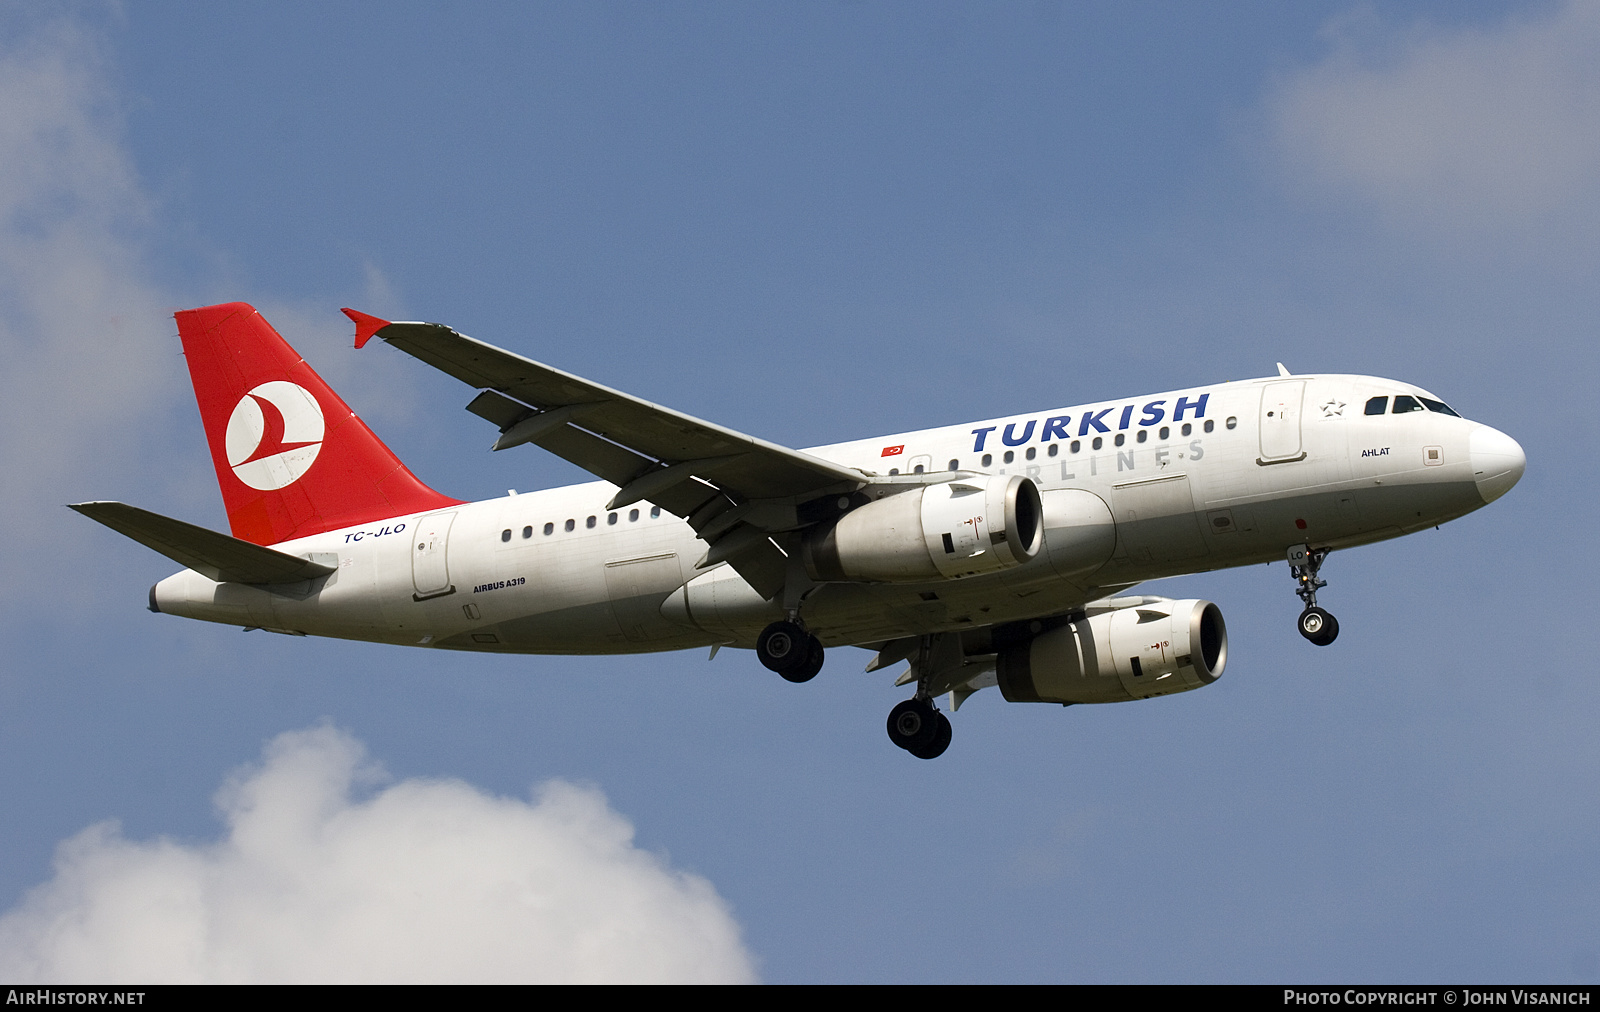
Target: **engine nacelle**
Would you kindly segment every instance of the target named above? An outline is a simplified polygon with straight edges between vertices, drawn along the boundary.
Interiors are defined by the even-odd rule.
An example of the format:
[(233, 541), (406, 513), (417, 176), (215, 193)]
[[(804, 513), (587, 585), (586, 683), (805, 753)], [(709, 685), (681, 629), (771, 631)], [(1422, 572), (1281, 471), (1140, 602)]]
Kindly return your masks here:
[(821, 581), (924, 582), (990, 573), (1025, 563), (1037, 555), (1044, 542), (1043, 509), (1037, 486), (1029, 479), (1018, 475), (996, 475), (927, 485), (866, 504), (844, 515), (830, 529), (805, 541), (801, 553), (810, 577)]
[(1192, 599), (1137, 605), (1091, 616), (1043, 632), (1027, 643), (1003, 649), (997, 657), (997, 681), (1006, 700), (1016, 702), (1095, 703), (1128, 701), (1195, 689), (1217, 680), (1225, 666), (1228, 640), (1222, 615), (1215, 603)]

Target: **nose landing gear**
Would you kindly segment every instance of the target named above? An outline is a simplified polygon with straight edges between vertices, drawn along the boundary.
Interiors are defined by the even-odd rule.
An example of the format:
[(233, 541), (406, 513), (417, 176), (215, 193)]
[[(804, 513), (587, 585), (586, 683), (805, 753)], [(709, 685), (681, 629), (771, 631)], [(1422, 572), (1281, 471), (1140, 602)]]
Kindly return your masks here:
[(1328, 645), (1337, 637), (1339, 626), (1336, 618), (1321, 607), (1309, 607), (1299, 616), (1298, 627), (1303, 636), (1315, 645)]
[(1339, 633), (1339, 624), (1335, 617), (1317, 605), (1317, 590), (1327, 585), (1318, 575), (1329, 549), (1310, 549), (1306, 544), (1289, 547), (1287, 554), (1292, 576), (1298, 582), (1296, 593), (1305, 605), (1298, 621), (1298, 627), (1302, 636), (1315, 645), (1324, 646), (1331, 644)]

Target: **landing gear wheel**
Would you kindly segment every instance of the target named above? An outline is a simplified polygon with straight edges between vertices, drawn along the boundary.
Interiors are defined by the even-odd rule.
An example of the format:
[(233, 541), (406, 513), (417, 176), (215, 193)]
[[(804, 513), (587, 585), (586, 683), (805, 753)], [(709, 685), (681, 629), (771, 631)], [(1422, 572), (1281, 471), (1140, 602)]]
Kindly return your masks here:
[(932, 741), (919, 748), (907, 748), (908, 752), (921, 759), (927, 760), (936, 758), (944, 753), (951, 742), (953, 734), (951, 724), (948, 719), (943, 713), (935, 712), (937, 726)]
[(810, 679), (820, 670), (823, 658), (821, 644), (797, 624), (786, 621), (777, 621), (766, 627), (757, 639), (757, 654), (764, 666), (791, 681), (802, 682)]
[(887, 729), (890, 739), (896, 746), (916, 754), (921, 750), (928, 750), (937, 740), (940, 733), (940, 721), (944, 716), (938, 713), (928, 701), (913, 698), (899, 703), (892, 709), (887, 722)]
[(823, 646), (817, 638), (808, 634), (806, 638), (809, 646), (805, 663), (794, 670), (782, 670), (778, 673), (785, 679), (791, 682), (800, 683), (808, 681), (821, 671), (825, 658)]
[(1298, 627), (1301, 635), (1315, 645), (1324, 646), (1331, 644), (1338, 636), (1339, 625), (1335, 617), (1320, 607), (1309, 607), (1299, 616)]

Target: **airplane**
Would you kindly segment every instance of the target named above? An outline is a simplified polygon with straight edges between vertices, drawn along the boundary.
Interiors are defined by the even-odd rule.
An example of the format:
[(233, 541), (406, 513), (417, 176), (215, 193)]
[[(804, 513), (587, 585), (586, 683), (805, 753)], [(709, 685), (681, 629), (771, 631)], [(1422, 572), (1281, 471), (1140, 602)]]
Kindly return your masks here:
[(375, 336), (479, 391), (465, 407), (497, 428), (494, 451), (532, 443), (590, 471), (599, 481), (475, 502), (452, 499), (421, 482), (250, 304), (234, 303), (177, 312), (176, 320), (230, 524), (231, 536), (114, 501), (70, 506), (186, 567), (150, 587), (150, 611), (276, 632), (488, 653), (619, 654), (729, 646), (755, 650), (761, 664), (792, 683), (815, 677), (829, 648), (851, 645), (875, 651), (867, 672), (906, 663), (895, 684), (915, 686), (886, 721), (890, 741), (920, 759), (940, 756), (953, 738), (949, 717), (971, 694), (994, 685), (1008, 702), (1108, 703), (1203, 688), (1222, 675), (1229, 654), (1226, 626), (1216, 603), (1126, 593), (1152, 579), (1286, 559), (1302, 605), (1297, 627), (1309, 642), (1326, 647), (1340, 632), (1336, 618), (1317, 603), (1327, 554), (1433, 527), (1486, 506), (1518, 483), (1527, 462), (1518, 442), (1411, 384), (1369, 376), (1290, 373), (1107, 401), (795, 450), (648, 402), (427, 322), (391, 322), (346, 308), (359, 350)]

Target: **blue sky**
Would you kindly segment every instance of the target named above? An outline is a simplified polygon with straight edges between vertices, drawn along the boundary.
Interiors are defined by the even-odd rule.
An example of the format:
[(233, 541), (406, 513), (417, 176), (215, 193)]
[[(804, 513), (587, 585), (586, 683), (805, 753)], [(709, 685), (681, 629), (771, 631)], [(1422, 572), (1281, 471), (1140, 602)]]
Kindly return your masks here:
[[(253, 827), (315, 808), (396, 843), (383, 813), (459, 813), (458, 847), (395, 874), (432, 884), (480, 867), (483, 884), (427, 910), (524, 943), (436, 961), (439, 976), (474, 979), (560, 972), (804, 981), (1561, 981), (1600, 974), (1593, 631), (1596, 268), (1600, 266), (1600, 8), (1593, 4), (862, 4), (783, 5), (173, 5), (13, 7), (0, 11), (0, 448), (14, 548), (3, 557), (0, 735), (0, 976), (177, 975), (171, 963), (126, 961), (142, 915), (98, 902), (120, 872), (176, 856), (237, 878)], [(1528, 475), (1503, 501), (1436, 531), (1331, 557), (1323, 599), (1344, 629), (1326, 651), (1301, 641), (1285, 566), (1206, 574), (1156, 586), (1221, 604), (1233, 643), (1226, 676), (1204, 691), (1124, 706), (1055, 708), (973, 697), (940, 761), (917, 763), (885, 742), (881, 722), (901, 693), (845, 649), (807, 686), (785, 684), (738, 651), (617, 658), (486, 658), (252, 633), (147, 614), (143, 595), (169, 563), (60, 507), (110, 497), (225, 529), (170, 312), (231, 299), (254, 302), (426, 482), (465, 499), (580, 480), (584, 475), (534, 449), (494, 455), (458, 384), (380, 346), (355, 354), (339, 306), (432, 321), (732, 427), (795, 447), (1292, 369), (1388, 375), (1422, 385), (1524, 444)], [(494, 875), (530, 846), (572, 855), (570, 916), (651, 926), (589, 961), (556, 961), (548, 923), (505, 918)], [(383, 898), (349, 886), (372, 927), (325, 943), (341, 968), (392, 978), (395, 966), (362, 960), (425, 935)], [(256, 976), (295, 979), (325, 971), (268, 928), (200, 938), (177, 916), (162, 929), (208, 953), (262, 953)], [(47, 932), (88, 908), (107, 962), (63, 964)], [(316, 833), (303, 863), (349, 885), (360, 863)], [(250, 893), (242, 887), (225, 905), (253, 924)]]

